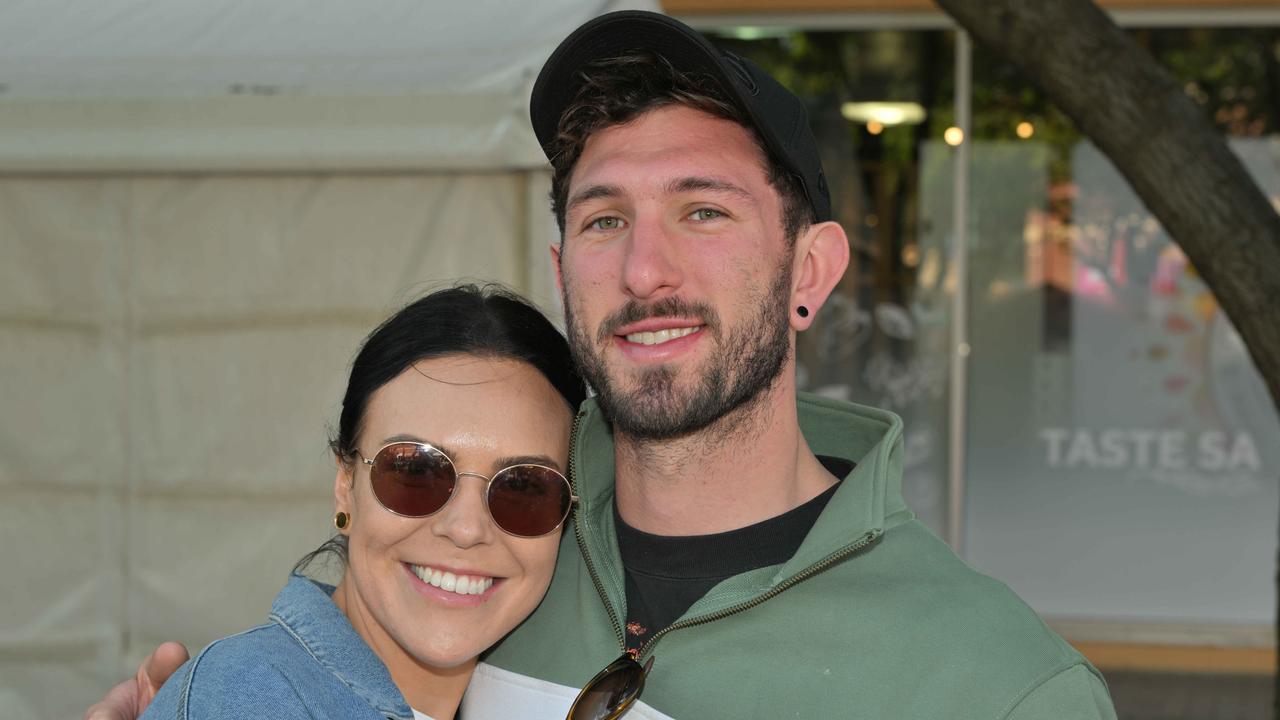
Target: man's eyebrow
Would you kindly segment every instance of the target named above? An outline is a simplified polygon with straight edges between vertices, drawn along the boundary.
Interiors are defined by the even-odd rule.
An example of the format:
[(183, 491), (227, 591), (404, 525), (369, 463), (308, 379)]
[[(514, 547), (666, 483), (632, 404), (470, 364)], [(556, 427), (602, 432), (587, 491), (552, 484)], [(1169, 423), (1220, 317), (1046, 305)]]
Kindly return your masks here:
[(567, 202), (565, 212), (568, 214), (573, 211), (576, 207), (593, 199), (606, 198), (615, 198), (623, 195), (622, 189), (618, 186), (614, 185), (592, 185), (580, 191), (572, 196)]
[(668, 184), (667, 192), (673, 194), (698, 191), (708, 191), (732, 194), (746, 200), (754, 199), (752, 195), (745, 189), (727, 180), (711, 177), (692, 176), (677, 179)]

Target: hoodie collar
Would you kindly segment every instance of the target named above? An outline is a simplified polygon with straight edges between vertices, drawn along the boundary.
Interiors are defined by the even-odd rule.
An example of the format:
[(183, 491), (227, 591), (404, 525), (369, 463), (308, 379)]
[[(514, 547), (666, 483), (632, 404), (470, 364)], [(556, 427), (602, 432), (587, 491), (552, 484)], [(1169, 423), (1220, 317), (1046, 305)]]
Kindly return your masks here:
[[(832, 551), (910, 517), (900, 491), (903, 462), (902, 420), (891, 412), (799, 392), (797, 400), (799, 422), (806, 441), (815, 454), (842, 458), (856, 463), (796, 553), (774, 577), (783, 579), (823, 559)], [(582, 405), (573, 447), (576, 491), (579, 496), (578, 518), (593, 547), (602, 548), (609, 557), (618, 556), (612, 517), (615, 475), (613, 433), (594, 398)], [(604, 580), (621, 586), (621, 574)], [(605, 575), (615, 575), (609, 568), (606, 563)]]

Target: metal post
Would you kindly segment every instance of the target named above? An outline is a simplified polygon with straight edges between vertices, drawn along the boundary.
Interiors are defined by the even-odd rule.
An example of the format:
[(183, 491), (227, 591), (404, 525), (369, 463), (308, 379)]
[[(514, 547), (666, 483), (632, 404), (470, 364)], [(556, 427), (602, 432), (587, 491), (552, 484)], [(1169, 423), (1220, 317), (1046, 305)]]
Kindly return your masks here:
[(964, 557), (964, 536), (967, 402), (967, 365), (970, 348), (968, 340), (968, 283), (967, 260), (969, 240), (969, 184), (971, 152), (972, 44), (967, 32), (957, 28), (955, 81), (956, 125), (964, 134), (954, 157), (953, 234), (950, 263), (953, 275), (952, 330), (951, 352), (948, 493), (947, 535), (949, 543), (958, 554)]

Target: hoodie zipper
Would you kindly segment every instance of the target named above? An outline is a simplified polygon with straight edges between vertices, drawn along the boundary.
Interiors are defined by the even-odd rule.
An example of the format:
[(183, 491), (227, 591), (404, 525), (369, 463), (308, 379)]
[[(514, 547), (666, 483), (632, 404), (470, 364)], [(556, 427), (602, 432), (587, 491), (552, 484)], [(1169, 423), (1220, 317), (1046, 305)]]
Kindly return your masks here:
[(578, 455), (577, 446), (577, 435), (587, 412), (583, 410), (579, 411), (571, 429), (570, 444), (570, 451), (567, 470), (574, 494), (579, 496), (579, 506), (575, 507), (574, 528), (575, 537), (581, 555), (593, 584), (605, 608), (619, 644), (625, 653), (625, 635), (616, 613), (605, 592), (585, 543), (580, 510), (582, 494), (579, 490), (576, 476), (575, 459)]
[[(882, 530), (876, 529), (868, 532), (852, 544), (838, 550), (780, 583), (758, 597), (716, 612), (676, 622), (654, 634), (641, 648), (634, 659), (640, 661), (649, 654), (658, 640), (672, 631), (713, 622), (747, 610), (759, 605), (801, 582), (824, 571), (874, 544), (883, 534)], [(622, 652), (627, 652), (625, 636), (614, 608), (605, 592), (585, 543), (580, 522), (574, 522), (575, 536), (588, 573), (605, 609)]]
[[(641, 648), (634, 658), (639, 662), (650, 652), (657, 641), (672, 631), (704, 624), (725, 618), (757, 606), (798, 584), (857, 554), (878, 541), (883, 534), (883, 530), (877, 528), (869, 531), (852, 544), (839, 549), (780, 583), (758, 597), (716, 612), (676, 622), (654, 634)], [(592, 582), (604, 606), (622, 653), (627, 653), (625, 635), (617, 614), (604, 589), (587, 548), (582, 529), (582, 523), (577, 514), (579, 510), (575, 506), (574, 531), (580, 553)], [(578, 432), (587, 412), (579, 411), (571, 429), (568, 474), (574, 493), (582, 497), (578, 490), (575, 463), (578, 454), (576, 444)]]
[[(643, 645), (637, 654), (636, 660), (640, 661), (652, 651), (654, 645), (664, 636), (672, 631), (704, 624), (719, 620), (755, 607), (780, 594), (786, 590), (824, 571), (874, 544), (883, 534), (882, 530), (873, 528), (853, 543), (838, 550), (783, 581), (758, 597), (716, 612), (676, 622), (657, 632)], [(625, 651), (625, 640), (622, 641)]]

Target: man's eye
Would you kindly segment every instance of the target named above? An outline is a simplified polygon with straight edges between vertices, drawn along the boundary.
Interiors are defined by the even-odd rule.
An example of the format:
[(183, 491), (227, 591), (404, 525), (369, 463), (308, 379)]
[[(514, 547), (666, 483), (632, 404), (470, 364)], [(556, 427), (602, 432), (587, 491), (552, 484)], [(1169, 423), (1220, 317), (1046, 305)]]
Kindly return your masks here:
[(725, 216), (721, 211), (709, 208), (701, 208), (691, 212), (690, 218), (697, 221), (706, 221), (715, 219)]
[(599, 230), (615, 230), (619, 228), (621, 222), (619, 218), (615, 217), (602, 217), (593, 221), (590, 225), (591, 228)]

